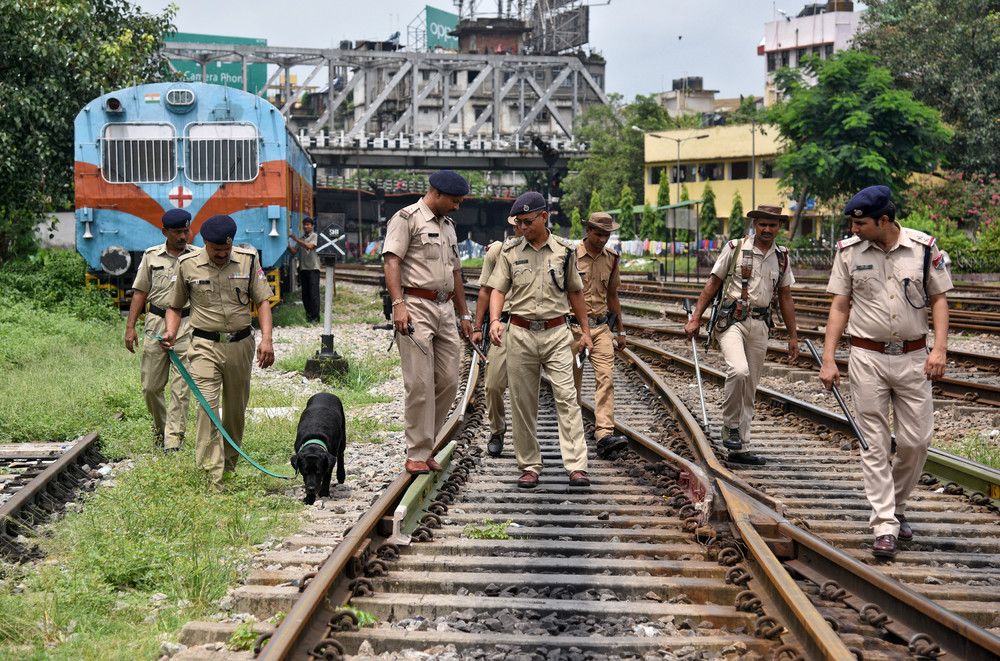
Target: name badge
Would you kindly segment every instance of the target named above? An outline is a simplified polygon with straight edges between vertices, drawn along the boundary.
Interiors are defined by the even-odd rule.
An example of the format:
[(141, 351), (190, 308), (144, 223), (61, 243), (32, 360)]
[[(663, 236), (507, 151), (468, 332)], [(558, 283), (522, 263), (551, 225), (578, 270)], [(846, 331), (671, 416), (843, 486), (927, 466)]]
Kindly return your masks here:
[(869, 270), (873, 269), (873, 265), (871, 264), (867, 264), (865, 265), (859, 265), (855, 267), (856, 272), (857, 271), (864, 270)]
[(521, 259), (523, 260), (519, 260), (515, 261), (514, 265), (518, 265), (530, 263), (528, 259)]
[(206, 279), (207, 280), (195, 280), (193, 284), (200, 285), (206, 285), (211, 284), (211, 281)]
[(231, 275), (230, 276), (229, 274), (228, 279), (232, 280), (237, 279), (243, 280), (247, 280), (251, 277), (249, 275), (240, 273), (235, 274)]

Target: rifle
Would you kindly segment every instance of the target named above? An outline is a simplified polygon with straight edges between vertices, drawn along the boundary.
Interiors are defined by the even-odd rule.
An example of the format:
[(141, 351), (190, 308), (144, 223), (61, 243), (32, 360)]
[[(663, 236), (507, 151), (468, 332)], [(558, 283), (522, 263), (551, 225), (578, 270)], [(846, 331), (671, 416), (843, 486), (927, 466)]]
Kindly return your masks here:
[[(706, 351), (710, 349), (711, 340), (719, 317), (719, 311), (723, 298), (723, 291), (725, 284), (723, 281), (723, 286), (721, 286), (712, 301), (712, 305), (709, 323), (707, 331), (707, 338), (705, 344)], [(688, 305), (686, 299), (685, 301), (686, 305)]]
[[(850, 424), (863, 450), (868, 450), (869, 448), (855, 420), (852, 416), (844, 400), (839, 391), (838, 387), (835, 384), (830, 387), (837, 401)], [(805, 341), (816, 362), (822, 367), (822, 360), (818, 352), (810, 339), (806, 339)]]
[(610, 310), (607, 313), (607, 324), (612, 333), (616, 332), (615, 331), (616, 322), (618, 321), (618, 315)]
[(481, 353), (484, 357), (485, 361), (491, 345), (489, 337), (489, 323), (490, 321), (488, 313), (484, 319), (480, 332), (482, 336), (481, 344), (479, 347)]

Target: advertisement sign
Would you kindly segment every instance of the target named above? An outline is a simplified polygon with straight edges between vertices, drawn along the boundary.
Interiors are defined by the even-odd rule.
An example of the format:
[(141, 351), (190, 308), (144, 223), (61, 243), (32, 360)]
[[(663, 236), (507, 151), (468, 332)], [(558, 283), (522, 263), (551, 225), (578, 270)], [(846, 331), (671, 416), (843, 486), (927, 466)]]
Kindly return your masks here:
[[(205, 80), (202, 81), (201, 65), (196, 62), (186, 60), (170, 59), (172, 65), (184, 75), (184, 80), (190, 82), (203, 82), (231, 87), (239, 89), (243, 89), (242, 67), (240, 62), (208, 62), (205, 68)], [(173, 42), (209, 44), (230, 44), (267, 45), (267, 39), (234, 37), (177, 32), (164, 38), (167, 45)], [(267, 82), (267, 65), (263, 63), (247, 63), (247, 91), (257, 94)]]
[(458, 38), (448, 35), (458, 26), (459, 16), (430, 6), (426, 6), (426, 14), (427, 50), (431, 51), (439, 47), (446, 50), (458, 50)]

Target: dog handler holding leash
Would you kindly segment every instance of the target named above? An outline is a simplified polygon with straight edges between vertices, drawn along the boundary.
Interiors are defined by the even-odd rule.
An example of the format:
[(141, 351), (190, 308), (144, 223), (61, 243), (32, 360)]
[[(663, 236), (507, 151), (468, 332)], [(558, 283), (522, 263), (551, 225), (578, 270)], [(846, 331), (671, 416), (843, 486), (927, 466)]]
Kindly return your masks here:
[[(262, 337), (256, 352), (258, 367), (265, 368), (274, 363), (271, 310), (268, 301), (272, 293), (254, 251), (231, 246), (237, 230), (236, 222), (228, 215), (215, 215), (204, 222), (200, 230), (206, 247), (180, 259), (177, 269), (177, 277), (166, 314), (166, 328), (161, 345), (165, 351), (173, 348), (181, 317), (181, 308), (190, 301), (192, 335), (189, 356), (192, 379), (213, 410), (218, 410), (221, 399), (223, 426), (237, 446), (242, 442), (254, 352), (251, 321), (250, 302), (256, 304)], [(205, 411), (199, 408), (196, 429), (196, 464), (208, 473), (216, 486), (221, 487), (225, 474), (233, 472), (239, 455), (237, 450), (228, 446)]]

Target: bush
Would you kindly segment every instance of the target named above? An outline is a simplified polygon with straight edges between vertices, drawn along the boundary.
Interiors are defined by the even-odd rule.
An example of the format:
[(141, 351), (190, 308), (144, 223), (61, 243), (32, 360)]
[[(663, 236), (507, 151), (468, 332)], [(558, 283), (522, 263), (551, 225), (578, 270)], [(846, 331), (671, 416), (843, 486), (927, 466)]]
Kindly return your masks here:
[(952, 221), (946, 218), (940, 217), (936, 220), (932, 219), (925, 211), (921, 210), (901, 219), (900, 222), (903, 226), (920, 231), (935, 237), (941, 250), (952, 252), (958, 250), (972, 248), (974, 244), (971, 238)]
[(121, 315), (105, 291), (85, 288), (86, 261), (75, 251), (53, 249), (39, 251), (27, 257), (5, 263), (0, 271), (0, 303), (6, 304), (24, 301), (33, 307), (52, 312), (66, 312), (79, 319), (118, 322)]

